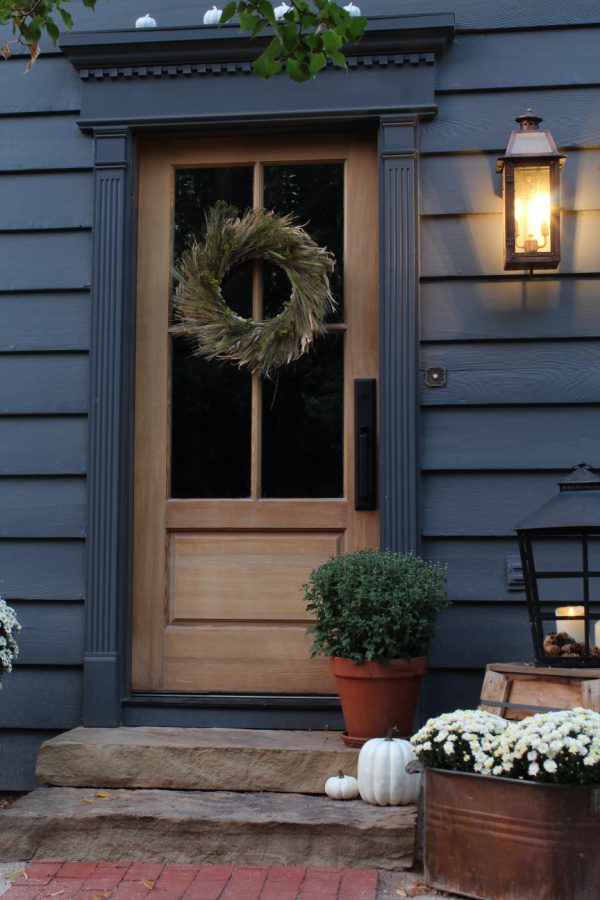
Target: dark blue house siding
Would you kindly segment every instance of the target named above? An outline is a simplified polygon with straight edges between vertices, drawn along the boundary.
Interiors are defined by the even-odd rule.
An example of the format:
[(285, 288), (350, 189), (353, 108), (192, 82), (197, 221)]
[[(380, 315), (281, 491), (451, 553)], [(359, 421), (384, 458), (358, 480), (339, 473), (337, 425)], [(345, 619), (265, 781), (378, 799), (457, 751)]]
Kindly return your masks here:
[[(423, 712), (476, 703), (485, 663), (528, 656), (530, 648), (522, 595), (507, 590), (504, 557), (516, 554), (512, 525), (552, 491), (558, 472), (582, 459), (598, 465), (600, 384), (597, 371), (600, 330), (598, 227), (600, 223), (600, 78), (598, 66), (600, 8), (596, 0), (548, 0), (543, 4), (523, 4), (521, 0), (361, 0), (367, 16), (455, 11), (458, 31), (455, 42), (437, 66), (437, 117), (422, 124), (420, 138), (421, 288), (422, 319), (421, 390), (422, 535), (424, 553), (449, 564), (449, 591), (454, 600), (433, 650)], [(81, 84), (70, 63), (49, 45), (26, 77), (22, 55), (0, 66), (0, 592), (15, 606), (25, 627), (17, 676), (6, 680), (0, 696), (1, 790), (30, 788), (39, 742), (81, 722), (81, 672), (85, 570), (85, 475), (88, 447), (87, 417), (92, 205), (92, 142), (77, 128)], [(506, 146), (513, 119), (529, 105), (541, 114), (567, 158), (563, 183), (563, 260), (558, 272), (532, 278), (502, 272), (501, 193), (494, 162)], [(141, 9), (135, 0), (99, 1), (96, 14), (73, 5), (79, 30), (130, 28)], [(196, 0), (148, 0), (145, 9), (163, 25), (198, 25), (203, 9)], [(448, 383), (444, 389), (425, 388), (424, 369), (432, 365), (447, 367)]]
[[(598, 236), (600, 224), (600, 75), (596, 61), (600, 40), (600, 9), (591, 3), (524, 5), (482, 3), (478, 20), (473, 4), (454, 4), (459, 24), (471, 32), (460, 33), (438, 66), (438, 115), (422, 126), (420, 149), (422, 368), (422, 528), (424, 553), (449, 564), (449, 590), (454, 601), (431, 654), (432, 673), (425, 692), (425, 714), (451, 705), (476, 703), (485, 663), (530, 658), (531, 646), (522, 593), (507, 590), (505, 556), (518, 554), (513, 524), (553, 493), (559, 472), (583, 459), (599, 465), (600, 413), (600, 329)], [(514, 117), (531, 105), (568, 157), (562, 176), (562, 259), (559, 271), (541, 277), (503, 273), (501, 182), (494, 165), (506, 146)], [(425, 388), (424, 371), (429, 366), (445, 366), (448, 385), (442, 389)], [(556, 30), (556, 25), (591, 25)]]
[(7, 61), (0, 72), (0, 195), (2, 199), (0, 215), (0, 593), (14, 606), (24, 629), (17, 677), (5, 679), (0, 698), (0, 789), (23, 789), (33, 786), (36, 754), (41, 741), (80, 722), (84, 582), (88, 380), (89, 302), (92, 196), (91, 145), (76, 126), (80, 89), (79, 79), (68, 62), (56, 55), (45, 57), (25, 76), (23, 57)]

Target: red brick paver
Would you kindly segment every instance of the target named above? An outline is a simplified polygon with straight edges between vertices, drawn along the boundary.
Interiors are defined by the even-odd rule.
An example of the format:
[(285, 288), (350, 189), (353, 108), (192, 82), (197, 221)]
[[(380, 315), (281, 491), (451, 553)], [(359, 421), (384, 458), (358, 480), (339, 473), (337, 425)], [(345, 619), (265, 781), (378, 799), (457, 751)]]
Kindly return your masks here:
[(268, 900), (375, 900), (378, 876), (374, 870), (340, 869), (327, 867), (243, 866), (213, 865), (119, 863), (109, 862), (42, 861), (32, 863), (3, 896), (3, 900), (39, 900), (55, 896), (61, 900), (136, 900), (147, 897), (151, 900)]

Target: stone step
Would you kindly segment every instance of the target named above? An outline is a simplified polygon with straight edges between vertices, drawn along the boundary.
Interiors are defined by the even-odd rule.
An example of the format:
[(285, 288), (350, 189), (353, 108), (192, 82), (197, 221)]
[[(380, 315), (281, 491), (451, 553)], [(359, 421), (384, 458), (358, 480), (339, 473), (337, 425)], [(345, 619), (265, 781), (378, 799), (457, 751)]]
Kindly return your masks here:
[(0, 813), (0, 859), (134, 860), (142, 862), (211, 863), (268, 866), (275, 864), (394, 869), (410, 868), (414, 861), (417, 807), (374, 807), (357, 800), (343, 802), (300, 794), (108, 789), (104, 791), (77, 788), (43, 787), (21, 798), (12, 807)]
[(146, 788), (186, 790), (266, 791), (292, 793), (322, 794), (326, 778), (341, 771), (356, 776), (358, 750), (346, 747), (336, 732), (253, 730), (248, 729), (127, 727), (115, 728), (85, 728), (79, 727), (45, 742), (40, 749), (36, 774), (42, 784), (79, 787)]

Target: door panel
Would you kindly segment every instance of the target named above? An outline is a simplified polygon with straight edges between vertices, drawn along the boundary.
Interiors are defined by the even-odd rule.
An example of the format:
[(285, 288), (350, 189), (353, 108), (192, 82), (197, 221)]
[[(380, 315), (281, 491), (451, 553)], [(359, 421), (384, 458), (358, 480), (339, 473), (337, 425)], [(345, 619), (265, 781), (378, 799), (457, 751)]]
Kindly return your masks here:
[[(302, 586), (313, 568), (331, 556), (362, 546), (378, 546), (378, 512), (354, 509), (354, 378), (377, 376), (377, 169), (374, 139), (365, 135), (310, 138), (239, 138), (143, 142), (140, 154), (135, 436), (133, 690), (194, 692), (327, 693), (335, 690), (326, 659), (310, 660)], [(294, 214), (316, 241), (335, 250), (338, 263), (332, 285), (339, 306), (323, 337), (312, 352), (265, 381), (230, 365), (191, 357), (184, 334), (169, 320), (173, 261), (191, 238), (201, 233), (205, 209), (220, 198), (236, 204), (241, 211), (251, 204)], [(256, 264), (235, 274), (223, 288), (230, 305), (257, 319), (274, 314), (290, 290), (280, 272)]]

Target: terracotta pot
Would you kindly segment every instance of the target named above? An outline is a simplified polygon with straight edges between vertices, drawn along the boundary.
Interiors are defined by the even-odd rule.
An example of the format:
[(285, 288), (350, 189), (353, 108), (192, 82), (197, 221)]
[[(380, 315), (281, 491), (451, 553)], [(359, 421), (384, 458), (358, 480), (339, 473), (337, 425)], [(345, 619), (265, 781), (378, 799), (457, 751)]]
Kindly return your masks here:
[(426, 769), (424, 785), (424, 867), (426, 883), (438, 889), (482, 900), (598, 900), (600, 881), (600, 785), (587, 787), (545, 784), (432, 769)]
[(397, 726), (399, 737), (408, 737), (412, 732), (421, 680), (426, 670), (426, 657), (416, 657), (410, 660), (400, 659), (392, 660), (387, 664), (371, 662), (357, 664), (346, 658), (330, 657), (331, 671), (335, 677), (347, 731), (342, 738), (348, 746), (360, 747), (368, 740), (375, 737), (385, 737), (392, 727)]

